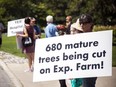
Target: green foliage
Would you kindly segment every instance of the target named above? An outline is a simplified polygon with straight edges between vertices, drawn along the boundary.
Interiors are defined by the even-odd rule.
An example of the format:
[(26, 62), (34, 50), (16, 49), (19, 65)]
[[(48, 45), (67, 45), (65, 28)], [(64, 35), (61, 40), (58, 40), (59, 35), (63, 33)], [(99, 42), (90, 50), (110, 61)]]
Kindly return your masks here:
[(49, 16), (49, 14), (54, 16), (54, 21), (56, 24), (63, 23), (65, 22), (65, 18), (67, 15), (71, 15), (73, 18), (73, 22), (75, 22), (78, 17), (82, 14), (84, 13), (88, 13), (92, 15), (94, 19), (95, 24), (106, 25), (115, 25), (116, 23), (116, 4), (116, 0), (0, 0), (0, 18), (5, 24), (7, 27), (7, 22), (10, 20), (18, 19), (23, 18), (29, 16), (35, 17), (36, 18), (38, 22), (42, 27), (46, 25), (46, 23), (45, 19), (48, 14)]

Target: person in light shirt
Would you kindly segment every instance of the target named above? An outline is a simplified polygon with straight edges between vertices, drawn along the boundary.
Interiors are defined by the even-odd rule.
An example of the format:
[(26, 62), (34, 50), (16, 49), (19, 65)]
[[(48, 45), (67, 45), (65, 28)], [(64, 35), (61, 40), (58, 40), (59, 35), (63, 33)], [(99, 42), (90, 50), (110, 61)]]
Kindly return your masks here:
[(45, 29), (45, 37), (47, 38), (56, 36), (57, 29), (56, 25), (53, 24), (53, 16), (49, 15), (46, 17), (47, 25)]

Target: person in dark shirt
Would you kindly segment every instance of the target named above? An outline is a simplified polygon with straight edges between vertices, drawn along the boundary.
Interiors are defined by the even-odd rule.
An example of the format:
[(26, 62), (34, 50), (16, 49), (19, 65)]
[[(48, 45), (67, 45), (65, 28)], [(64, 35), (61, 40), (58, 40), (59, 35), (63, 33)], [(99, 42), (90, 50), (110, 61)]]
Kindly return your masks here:
[[(83, 30), (84, 33), (88, 32), (92, 32), (93, 28), (93, 21), (92, 17), (88, 14), (82, 14), (79, 19), (79, 21), (80, 25)], [(89, 77), (91, 78), (87, 77), (89, 78), (82, 78), (82, 83), (83, 87), (95, 87), (96, 82), (97, 78), (98, 77)]]
[(33, 72), (34, 67), (33, 69), (34, 59), (35, 48), (34, 45), (35, 41), (34, 43), (35, 39), (35, 33), (33, 27), (30, 25), (31, 21), (29, 17), (26, 17), (24, 21), (25, 21), (25, 26), (23, 30), (23, 34), (16, 34), (17, 37), (20, 37), (25, 38), (30, 37), (32, 42), (32, 45), (28, 46), (24, 46), (24, 44), (22, 48), (23, 52), (24, 53), (25, 53), (28, 60), (28, 69), (27, 69), (23, 72)]
[(33, 26), (35, 34), (36, 39), (39, 38), (41, 38), (41, 31), (40, 27), (36, 24), (36, 19), (32, 17), (31, 19), (30, 17), (31, 21), (31, 25)]
[(66, 29), (66, 34), (70, 34), (70, 29), (72, 22), (72, 16), (67, 16), (66, 19), (66, 27), (65, 25)]

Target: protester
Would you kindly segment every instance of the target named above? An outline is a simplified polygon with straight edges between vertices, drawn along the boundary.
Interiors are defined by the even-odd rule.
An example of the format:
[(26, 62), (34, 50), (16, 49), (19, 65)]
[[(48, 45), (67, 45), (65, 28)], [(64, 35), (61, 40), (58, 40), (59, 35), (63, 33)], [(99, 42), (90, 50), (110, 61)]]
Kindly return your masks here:
[(70, 31), (72, 35), (73, 34), (83, 33), (83, 29), (81, 27), (79, 23), (79, 19), (78, 18), (75, 24), (74, 22), (71, 26), (71, 27)]
[(33, 72), (33, 68), (34, 58), (34, 47), (35, 49), (34, 44), (35, 39), (34, 41), (35, 38), (35, 35), (34, 30), (32, 26), (30, 24), (31, 21), (29, 17), (26, 17), (25, 20), (25, 27), (23, 31), (23, 34), (18, 34), (15, 36), (19, 36), (23, 38), (26, 37), (30, 37), (32, 41), (33, 42), (31, 46), (25, 47), (23, 45), (23, 52), (26, 54), (28, 61), (29, 68), (23, 72)]
[[(66, 29), (64, 25), (57, 25), (58, 33), (59, 36), (61, 36), (65, 34)], [(59, 79), (60, 87), (67, 87), (66, 82), (66, 80), (64, 79), (60, 80)]]
[(2, 33), (5, 28), (4, 27), (2, 23), (0, 23), (0, 47), (1, 49), (2, 41)]
[[(88, 32), (92, 32), (93, 28), (93, 21), (92, 17), (88, 14), (82, 14), (79, 19), (79, 24), (80, 22), (81, 28), (82, 28), (84, 33)], [(97, 78), (98, 77), (91, 77), (89, 78), (84, 78), (82, 79), (82, 83), (83, 87), (95, 87), (96, 82)]]
[[(58, 34), (60, 36), (65, 35), (65, 33), (66, 29), (64, 25), (59, 24), (58, 26), (57, 24)], [(67, 87), (66, 84), (66, 80), (64, 79), (60, 80), (59, 79), (60, 87)]]
[(47, 25), (45, 29), (45, 37), (47, 38), (56, 36), (57, 30), (56, 24), (55, 26), (53, 23), (53, 16), (49, 15), (46, 17)]
[[(71, 29), (70, 30), (71, 34), (76, 34), (83, 33), (83, 29), (81, 29), (81, 27), (79, 23), (79, 19), (78, 18), (75, 24), (74, 22), (71, 26)], [(75, 79), (71, 79), (71, 86), (74, 87), (78, 87), (82, 86), (82, 79), (80, 78), (73, 78)]]
[(36, 40), (38, 38), (41, 38), (41, 31), (40, 27), (36, 24), (36, 19), (32, 17), (31, 20), (31, 25), (33, 26), (35, 33)]
[[(46, 38), (52, 37), (56, 36), (56, 32), (58, 32), (58, 28), (57, 30), (58, 26), (55, 26), (53, 23), (53, 16), (50, 15), (46, 17), (47, 25), (47, 27), (45, 29), (45, 34)], [(61, 86), (59, 87), (66, 87), (65, 80), (59, 80)], [(63, 32), (62, 31), (62, 33), (63, 33)], [(60, 33), (60, 35), (61, 35), (61, 34)]]
[(65, 25), (66, 29), (66, 34), (70, 34), (70, 27), (72, 23), (72, 16), (67, 16), (66, 19), (66, 27)]

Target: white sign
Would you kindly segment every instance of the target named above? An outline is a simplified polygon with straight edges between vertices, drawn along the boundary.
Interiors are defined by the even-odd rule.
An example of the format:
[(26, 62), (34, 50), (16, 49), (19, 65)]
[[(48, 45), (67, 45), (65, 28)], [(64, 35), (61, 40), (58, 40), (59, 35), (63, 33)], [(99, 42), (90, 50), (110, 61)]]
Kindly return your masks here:
[(10, 21), (8, 23), (8, 31), (7, 35), (8, 37), (11, 36), (15, 36), (17, 34), (15, 33), (22, 32), (23, 32), (24, 26), (24, 19), (20, 19), (16, 20)]
[[(16, 37), (16, 39), (17, 49), (22, 49), (23, 48), (22, 43), (22, 37)], [(23, 32), (17, 32), (17, 34), (23, 34)]]
[(33, 82), (47, 81), (52, 80), (66, 79), (73, 78), (95, 77), (107, 76), (111, 76), (112, 74), (112, 30), (110, 30), (106, 31), (94, 32), (89, 33), (85, 33), (74, 35), (67, 35), (49, 38), (44, 39), (40, 39), (36, 40), (35, 55), (34, 67)]

